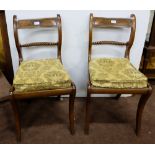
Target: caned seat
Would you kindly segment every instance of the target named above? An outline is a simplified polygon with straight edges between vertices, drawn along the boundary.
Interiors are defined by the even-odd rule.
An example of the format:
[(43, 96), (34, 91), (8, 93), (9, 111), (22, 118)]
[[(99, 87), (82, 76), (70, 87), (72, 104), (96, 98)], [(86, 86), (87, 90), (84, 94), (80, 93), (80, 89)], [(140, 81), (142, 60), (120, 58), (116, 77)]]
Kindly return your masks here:
[(90, 80), (92, 85), (96, 87), (111, 88), (146, 88), (147, 86), (147, 77), (144, 75), (133, 66), (127, 58), (95, 58), (97, 59), (92, 59), (89, 63)]
[(46, 90), (58, 88), (64, 88), (71, 87), (71, 81), (69, 76), (67, 72), (64, 68), (59, 59), (46, 59), (42, 60), (31, 60), (23, 61), (19, 67), (14, 79), (13, 84), (15, 88), (15, 91), (20, 92), (37, 91), (42, 90)]

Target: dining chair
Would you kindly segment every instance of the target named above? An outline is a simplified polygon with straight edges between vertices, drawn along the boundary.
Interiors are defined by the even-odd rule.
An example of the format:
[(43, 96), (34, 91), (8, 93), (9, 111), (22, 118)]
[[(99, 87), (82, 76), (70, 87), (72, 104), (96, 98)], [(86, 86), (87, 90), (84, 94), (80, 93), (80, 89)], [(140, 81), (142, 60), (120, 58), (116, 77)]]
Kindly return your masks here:
[[(17, 140), (20, 141), (21, 139), (21, 127), (18, 106), (16, 102), (19, 100), (44, 97), (56, 96), (60, 97), (60, 95), (69, 95), (69, 111), (70, 131), (72, 135), (75, 132), (74, 127), (74, 101), (76, 93), (76, 88), (69, 75), (65, 69), (62, 62), (61, 52), (62, 36), (62, 31), (61, 18), (59, 14), (57, 17), (47, 18), (29, 19), (17, 20), (17, 16), (15, 14), (13, 17), (13, 25), (15, 42), (19, 58), (19, 67), (14, 78), (12, 87), (10, 91), (11, 101), (14, 109), (14, 113), (16, 122)], [(28, 30), (31, 29), (37, 29), (37, 31), (48, 29), (55, 29), (58, 33), (58, 41), (54, 42), (30, 42), (20, 43), (19, 31), (24, 29)], [(34, 47), (40, 48), (38, 47), (57, 47), (57, 58), (53, 58), (36, 60), (24, 60), (22, 53), (22, 48), (29, 48), (29, 52)]]
[[(88, 56), (89, 76), (89, 80), (87, 88), (87, 96), (85, 122), (85, 134), (89, 134), (90, 113), (91, 95), (94, 94), (117, 94), (115, 98), (119, 98), (123, 94), (142, 94), (138, 104), (136, 119), (136, 134), (139, 135), (141, 126), (142, 115), (144, 107), (152, 92), (152, 86), (148, 83), (148, 79), (130, 63), (130, 50), (133, 44), (135, 35), (136, 25), (136, 18), (134, 14), (130, 14), (130, 18), (113, 18), (95, 17), (90, 13), (89, 32), (89, 43)], [(93, 41), (93, 35), (94, 29), (99, 29), (99, 28), (108, 30), (121, 29), (125, 28), (130, 31), (129, 40), (125, 42), (104, 40), (106, 41)], [(120, 46), (125, 47), (125, 53), (123, 58), (92, 58), (92, 46), (98, 46), (96, 45)], [(119, 33), (119, 38), (121, 38)]]

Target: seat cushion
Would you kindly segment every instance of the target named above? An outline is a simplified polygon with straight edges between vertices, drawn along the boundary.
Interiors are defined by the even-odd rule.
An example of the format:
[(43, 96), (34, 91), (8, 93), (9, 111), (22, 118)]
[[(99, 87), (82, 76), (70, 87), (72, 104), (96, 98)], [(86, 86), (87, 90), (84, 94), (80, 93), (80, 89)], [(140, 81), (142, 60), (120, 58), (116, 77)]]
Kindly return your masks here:
[(58, 88), (64, 88), (69, 87), (71, 86), (71, 82), (70, 78), (68, 74), (65, 70), (59, 59), (45, 59), (43, 60), (33, 60), (23, 61), (19, 67), (14, 79), (13, 84), (15, 88), (15, 91), (29, 91), (46, 90)]
[(97, 59), (92, 59), (89, 64), (89, 68), (91, 84), (94, 86), (98, 87), (111, 88), (142, 88), (147, 87), (147, 77), (144, 75), (139, 71), (130, 63), (128, 59), (124, 58), (95, 58)]

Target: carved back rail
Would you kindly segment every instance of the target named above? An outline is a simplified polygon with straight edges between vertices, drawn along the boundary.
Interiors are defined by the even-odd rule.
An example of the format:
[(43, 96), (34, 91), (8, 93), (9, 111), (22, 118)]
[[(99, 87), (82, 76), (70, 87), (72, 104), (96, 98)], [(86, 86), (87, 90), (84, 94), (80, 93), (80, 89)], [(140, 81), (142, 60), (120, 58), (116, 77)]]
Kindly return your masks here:
[[(88, 58), (89, 62), (91, 59), (92, 49), (92, 45), (111, 45), (122, 46), (126, 46), (125, 56), (124, 57), (129, 59), (130, 51), (131, 47), (132, 47), (135, 35), (136, 25), (136, 18), (134, 14), (130, 15), (130, 18), (109, 18), (97, 17), (93, 17), (93, 14), (90, 14), (89, 31), (89, 45)], [(92, 41), (93, 39), (93, 29), (96, 28), (124, 28), (122, 27), (126, 27), (131, 29), (129, 40), (127, 42), (111, 41)]]
[[(57, 15), (57, 17), (51, 18), (47, 18), (31, 19), (17, 20), (17, 16), (15, 14), (13, 17), (13, 25), (14, 31), (15, 43), (17, 48), (19, 59), (19, 64), (23, 61), (22, 48), (25, 48), (39, 46), (57, 46), (58, 51), (57, 52), (57, 56), (61, 61), (61, 53), (62, 35), (61, 19), (60, 15)], [(19, 40), (18, 31), (20, 29), (27, 29), (44, 28), (49, 28), (51, 27), (56, 27), (58, 31), (58, 41), (56, 42), (33, 42), (29, 43), (21, 44)]]

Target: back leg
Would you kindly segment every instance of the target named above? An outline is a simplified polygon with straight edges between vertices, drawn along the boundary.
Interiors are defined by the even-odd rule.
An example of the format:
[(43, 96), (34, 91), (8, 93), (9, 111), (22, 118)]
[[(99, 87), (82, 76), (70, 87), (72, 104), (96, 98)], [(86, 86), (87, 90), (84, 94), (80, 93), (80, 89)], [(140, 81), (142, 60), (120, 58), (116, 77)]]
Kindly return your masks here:
[(58, 95), (57, 98), (59, 101), (61, 99), (61, 95)]
[(72, 135), (75, 133), (74, 124), (75, 120), (74, 122), (75, 118), (74, 105), (74, 104), (76, 92), (76, 88), (74, 87), (70, 95), (69, 100), (69, 117), (70, 127), (70, 131)]
[(90, 95), (89, 90), (87, 90), (87, 97), (86, 102), (85, 115), (85, 126), (84, 130), (85, 134), (89, 134), (89, 130), (90, 116), (90, 109), (91, 97), (91, 93)]
[(119, 99), (121, 96), (121, 94), (117, 94), (115, 98), (115, 99)]

